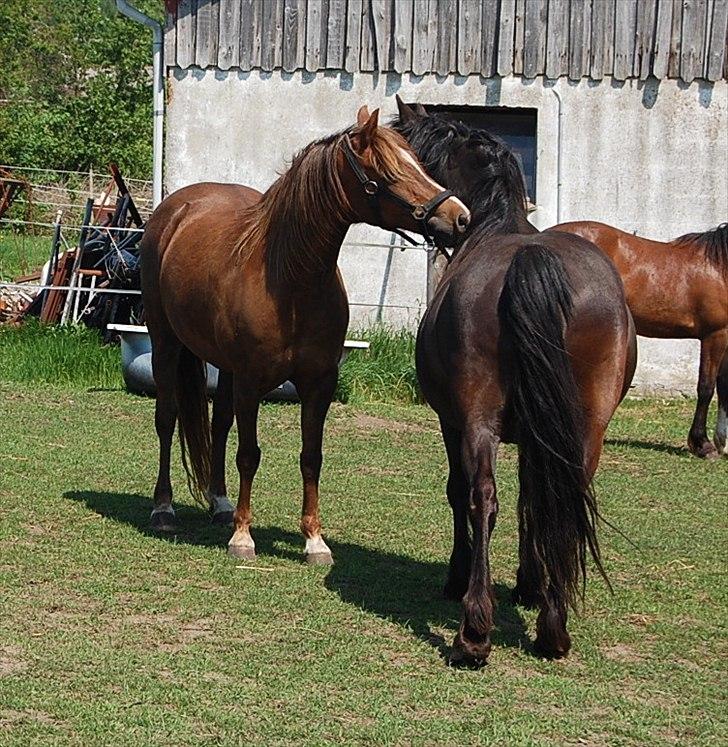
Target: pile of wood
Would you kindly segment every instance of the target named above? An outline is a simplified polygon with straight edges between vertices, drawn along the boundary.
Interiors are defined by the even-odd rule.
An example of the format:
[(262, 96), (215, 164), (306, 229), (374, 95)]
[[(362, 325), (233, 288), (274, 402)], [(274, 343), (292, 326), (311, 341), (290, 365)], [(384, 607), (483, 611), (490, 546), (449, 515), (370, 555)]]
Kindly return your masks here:
[(25, 316), (35, 316), (45, 323), (83, 323), (105, 331), (109, 322), (126, 323), (138, 320), (141, 313), (139, 270), (138, 246), (143, 234), (144, 222), (117, 167), (111, 164), (111, 181), (97, 198), (88, 200), (77, 245), (69, 248), (64, 239), (61, 212), (56, 218), (49, 260), (42, 273), (17, 280), (15, 285), (32, 280), (42, 289), (34, 295), (16, 287), (6, 287), (0, 300), (0, 321), (18, 320)]

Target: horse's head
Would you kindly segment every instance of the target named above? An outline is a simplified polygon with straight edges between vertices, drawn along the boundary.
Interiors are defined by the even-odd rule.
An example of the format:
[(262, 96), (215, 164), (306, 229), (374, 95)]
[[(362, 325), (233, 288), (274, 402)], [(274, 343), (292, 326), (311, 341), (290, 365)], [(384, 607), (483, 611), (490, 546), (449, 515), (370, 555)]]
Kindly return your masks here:
[(399, 118), (392, 125), (409, 143), (429, 174), (462, 198), (472, 211), (472, 227), (480, 223), (494, 224), (516, 215), (525, 217), (526, 198), (523, 180), (517, 160), (508, 147), (500, 140), (484, 130), (470, 127), (460, 122), (448, 119), (436, 114), (428, 114), (421, 104), (411, 108), (398, 97)]
[(378, 109), (371, 114), (364, 105), (359, 111), (356, 126), (342, 136), (341, 181), (352, 209), (362, 221), (391, 230), (400, 228), (415, 231), (435, 240), (439, 244), (453, 244), (466, 229), (470, 219), (470, 212), (460, 200), (427, 175), (405, 140), (392, 129), (378, 124)]

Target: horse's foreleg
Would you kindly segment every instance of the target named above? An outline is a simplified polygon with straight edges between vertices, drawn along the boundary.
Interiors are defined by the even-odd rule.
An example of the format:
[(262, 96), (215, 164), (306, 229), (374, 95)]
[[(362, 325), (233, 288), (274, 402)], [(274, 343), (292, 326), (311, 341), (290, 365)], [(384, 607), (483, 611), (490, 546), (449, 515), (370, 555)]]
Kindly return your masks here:
[(698, 399), (694, 417), (688, 437), (689, 450), (698, 457), (709, 458), (717, 456), (717, 452), (708, 439), (706, 426), (708, 409), (714, 392), (719, 368), (728, 345), (728, 331), (720, 330), (703, 339), (701, 343), (700, 366), (697, 391)]
[(468, 486), (462, 465), (462, 436), (460, 432), (447, 425), (441, 420), (441, 429), (449, 463), (449, 474), (447, 484), (447, 497), (453, 513), (453, 548), (450, 560), (448, 575), (444, 590), (445, 597), (454, 601), (461, 601), (467, 590), (471, 564), (471, 546), (468, 528)]
[(301, 523), (301, 529), (306, 540), (305, 557), (308, 564), (329, 564), (333, 562), (331, 551), (323, 539), (319, 511), (319, 479), (322, 462), (322, 446), (324, 422), (336, 388), (339, 370), (335, 369), (319, 377), (314, 378), (296, 379), (295, 383), (301, 400), (301, 416), (302, 450), (300, 456), (300, 466), (303, 482), (303, 503)]
[(155, 426), (159, 441), (159, 468), (153, 496), (154, 503), (150, 522), (152, 528), (158, 531), (174, 531), (176, 527), (176, 518), (172, 503), (172, 489), (170, 477), (170, 468), (171, 448), (177, 416), (177, 405), (175, 391), (175, 382), (181, 345), (174, 337), (159, 337), (153, 338), (152, 367), (157, 392), (155, 406)]
[(728, 456), (728, 348), (723, 357), (717, 380), (718, 406), (718, 412), (714, 436), (714, 444), (719, 453)]
[(257, 420), (259, 405), (257, 393), (251, 394), (236, 377), (233, 384), (233, 393), (235, 414), (237, 421), (239, 440), (236, 461), (240, 479), (239, 497), (234, 516), (234, 533), (228, 544), (228, 553), (234, 557), (251, 560), (255, 558), (255, 545), (250, 533), (252, 517), (250, 504), (252, 484), (260, 462), (260, 451), (257, 439)]
[(494, 602), (489, 562), (489, 538), (494, 528), (498, 507), (494, 470), (498, 439), (493, 431), (483, 426), (465, 435), (463, 446), (463, 465), (468, 483), (468, 510), (473, 536), (472, 560), (468, 588), (463, 600), (463, 616), (454, 646), (454, 658), (462, 657), (479, 664), (484, 663), (491, 650), (490, 632), (493, 625)]
[(233, 507), (227, 497), (225, 473), (226, 447), (227, 439), (234, 420), (233, 390), (232, 385), (233, 378), (231, 374), (220, 370), (212, 411), (211, 477), (207, 492), (207, 497), (210, 507), (213, 523), (228, 526), (233, 524), (234, 512)]

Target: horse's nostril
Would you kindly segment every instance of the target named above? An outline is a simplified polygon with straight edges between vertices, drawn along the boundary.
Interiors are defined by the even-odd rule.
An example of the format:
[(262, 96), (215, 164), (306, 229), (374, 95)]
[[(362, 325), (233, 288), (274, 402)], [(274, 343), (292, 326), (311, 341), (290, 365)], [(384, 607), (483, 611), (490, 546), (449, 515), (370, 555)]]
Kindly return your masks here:
[(456, 220), (456, 225), (460, 232), (464, 232), (467, 228), (470, 222), (470, 218), (469, 214), (465, 213), (460, 213)]

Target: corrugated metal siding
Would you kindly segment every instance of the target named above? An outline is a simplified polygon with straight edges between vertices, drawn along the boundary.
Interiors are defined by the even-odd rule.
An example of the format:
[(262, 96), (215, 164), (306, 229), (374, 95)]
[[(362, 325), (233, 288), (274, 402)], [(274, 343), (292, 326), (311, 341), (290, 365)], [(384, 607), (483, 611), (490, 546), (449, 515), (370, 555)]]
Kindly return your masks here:
[(612, 75), (616, 80), (677, 77), (690, 84), (694, 79), (718, 80), (728, 76), (727, 36), (728, 0), (177, 0), (176, 11), (167, 18), (165, 54), (167, 66), (251, 70), (331, 70), (450, 74), (515, 75), (601, 79)]

